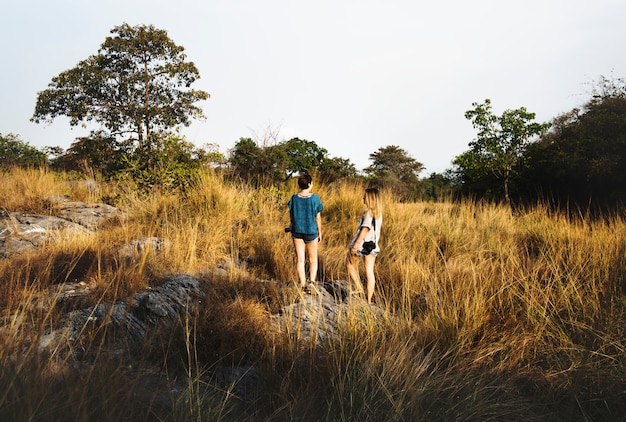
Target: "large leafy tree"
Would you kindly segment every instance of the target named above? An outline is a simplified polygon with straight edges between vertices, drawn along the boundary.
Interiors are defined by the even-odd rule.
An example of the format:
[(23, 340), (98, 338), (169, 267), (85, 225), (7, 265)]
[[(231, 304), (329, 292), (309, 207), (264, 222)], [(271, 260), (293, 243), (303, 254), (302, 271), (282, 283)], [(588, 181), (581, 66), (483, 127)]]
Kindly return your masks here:
[(280, 147), (283, 149), (287, 156), (286, 169), (286, 177), (290, 178), (295, 174), (303, 172), (310, 172), (320, 167), (327, 158), (328, 152), (325, 148), (319, 147), (315, 142), (302, 139), (296, 137), (284, 142), (280, 143)]
[(373, 181), (379, 185), (388, 187), (407, 199), (414, 197), (415, 191), (417, 187), (419, 173), (424, 170), (423, 164), (417, 161), (412, 157), (403, 149), (395, 145), (389, 145), (378, 149), (369, 155), (372, 164), (363, 170)]
[(168, 36), (166, 31), (147, 25), (134, 26), (124, 24), (111, 29), (112, 36), (107, 37), (96, 54), (80, 62), (73, 68), (63, 72), (53, 78), (47, 89), (39, 93), (32, 121), (38, 122), (66, 115), (73, 126), (94, 121), (105, 127), (111, 136), (132, 140), (140, 151), (146, 153), (163, 138), (163, 133), (179, 125), (189, 125), (193, 119), (203, 117), (203, 113), (196, 103), (209, 97), (208, 93), (190, 88), (199, 77), (199, 72), (194, 63), (186, 60), (183, 47), (176, 45)]
[(230, 151), (228, 161), (233, 175), (255, 185), (271, 184), (284, 180), (285, 174), (285, 165), (287, 158), (283, 149), (278, 145), (272, 145), (261, 147), (252, 138), (241, 138)]
[(510, 197), (509, 186), (511, 177), (516, 167), (522, 159), (525, 149), (534, 137), (543, 135), (550, 127), (549, 123), (534, 123), (535, 114), (527, 111), (525, 107), (512, 110), (505, 110), (500, 117), (493, 113), (490, 100), (486, 99), (483, 103), (472, 103), (473, 109), (466, 111), (465, 116), (478, 131), (476, 139), (469, 143), (470, 149), (455, 158), (454, 164), (460, 168), (465, 180), (475, 183), (478, 181), (488, 179), (491, 175), (501, 182), (506, 203), (510, 203)]
[(340, 157), (333, 157), (329, 158), (325, 158), (318, 168), (318, 174), (321, 180), (326, 183), (330, 183), (338, 180), (355, 178), (358, 176), (358, 172), (354, 164), (348, 159)]

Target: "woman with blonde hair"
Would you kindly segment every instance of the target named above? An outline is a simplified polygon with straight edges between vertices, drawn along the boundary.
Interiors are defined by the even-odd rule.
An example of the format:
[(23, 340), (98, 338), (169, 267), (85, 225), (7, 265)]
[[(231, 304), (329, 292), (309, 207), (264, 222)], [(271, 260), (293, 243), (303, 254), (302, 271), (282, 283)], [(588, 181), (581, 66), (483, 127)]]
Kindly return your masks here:
[(350, 243), (347, 264), (348, 273), (355, 286), (355, 293), (359, 294), (363, 294), (363, 286), (360, 279), (358, 268), (358, 263), (359, 257), (363, 257), (366, 277), (367, 301), (371, 304), (375, 286), (375, 281), (374, 266), (377, 254), (380, 252), (380, 236), (383, 219), (382, 214), (382, 202), (380, 193), (377, 188), (366, 188), (363, 198), (365, 209), (360, 219), (358, 227), (355, 235)]

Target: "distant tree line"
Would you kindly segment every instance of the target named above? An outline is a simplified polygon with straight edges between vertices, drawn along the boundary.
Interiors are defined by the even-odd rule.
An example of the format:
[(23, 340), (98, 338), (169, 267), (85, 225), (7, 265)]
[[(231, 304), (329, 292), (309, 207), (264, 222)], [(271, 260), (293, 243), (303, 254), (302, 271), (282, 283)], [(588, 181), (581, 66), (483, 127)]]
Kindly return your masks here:
[(610, 79), (602, 76), (594, 85), (591, 97), (580, 109), (576, 108), (555, 118), (548, 124), (533, 123), (534, 115), (523, 109), (505, 111), (500, 117), (491, 113), (489, 99), (483, 104), (478, 104), (465, 114), (479, 130), (476, 140), (470, 143), (470, 149), (454, 159), (452, 173), (458, 192), (462, 195), (506, 201), (514, 204), (527, 204), (540, 200), (559, 207), (572, 208), (576, 212), (580, 212), (622, 209), (626, 199), (626, 82), (622, 79)]
[(203, 167), (212, 167), (232, 180), (257, 186), (282, 185), (301, 172), (314, 173), (317, 180), (328, 183), (357, 179), (391, 190), (403, 201), (434, 200), (466, 197), (507, 202), (513, 206), (541, 200), (561, 206), (615, 208), (623, 205), (626, 194), (626, 84), (623, 79), (602, 78), (594, 84), (591, 97), (584, 106), (559, 116), (549, 123), (535, 123), (535, 114), (522, 107), (494, 114), (490, 99), (474, 103), (465, 115), (477, 132), (467, 151), (453, 158), (451, 169), (419, 178), (425, 167), (398, 145), (383, 146), (369, 155), (371, 165), (359, 171), (347, 158), (333, 157), (314, 141), (298, 138), (282, 140), (275, 136), (260, 140), (241, 137), (227, 153), (221, 153), (214, 144), (197, 147), (180, 135), (179, 128), (204, 115), (196, 102), (209, 99), (209, 93), (190, 87), (200, 77), (195, 65), (187, 60), (183, 48), (175, 44), (163, 30), (143, 25), (133, 27), (124, 24), (113, 29), (97, 53), (53, 78), (47, 89), (39, 92), (32, 120), (36, 122), (49, 121), (58, 116), (68, 116), (71, 125), (98, 122), (100, 129), (78, 139), (66, 150), (56, 147), (34, 148), (14, 134), (0, 135), (0, 168), (6, 169), (16, 166), (49, 166), (53, 169), (134, 182), (140, 188), (185, 189)]

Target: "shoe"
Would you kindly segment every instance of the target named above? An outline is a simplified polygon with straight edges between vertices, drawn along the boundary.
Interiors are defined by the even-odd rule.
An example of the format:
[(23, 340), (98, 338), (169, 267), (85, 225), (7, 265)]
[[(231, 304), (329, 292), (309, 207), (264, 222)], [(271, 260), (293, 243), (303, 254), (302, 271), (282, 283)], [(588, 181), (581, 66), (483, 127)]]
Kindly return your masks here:
[(310, 294), (318, 294), (320, 293), (317, 287), (316, 282), (312, 281), (310, 281), (307, 285), (305, 289), (306, 292)]

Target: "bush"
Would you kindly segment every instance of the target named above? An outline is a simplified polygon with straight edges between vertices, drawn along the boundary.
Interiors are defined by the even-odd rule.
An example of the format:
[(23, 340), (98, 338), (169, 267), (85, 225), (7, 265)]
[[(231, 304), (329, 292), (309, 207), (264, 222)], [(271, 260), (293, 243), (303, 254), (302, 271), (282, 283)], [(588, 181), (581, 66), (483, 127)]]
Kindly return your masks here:
[(19, 136), (11, 133), (5, 136), (0, 133), (0, 169), (7, 170), (13, 167), (18, 167), (22, 168), (31, 167), (38, 167), (47, 164), (47, 157), (45, 153), (30, 145), (26, 142), (21, 140)]

